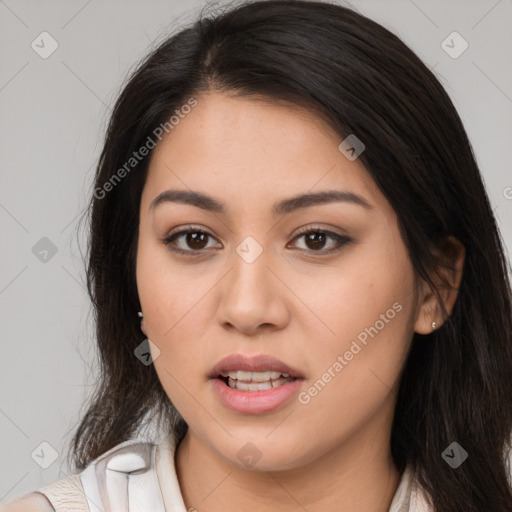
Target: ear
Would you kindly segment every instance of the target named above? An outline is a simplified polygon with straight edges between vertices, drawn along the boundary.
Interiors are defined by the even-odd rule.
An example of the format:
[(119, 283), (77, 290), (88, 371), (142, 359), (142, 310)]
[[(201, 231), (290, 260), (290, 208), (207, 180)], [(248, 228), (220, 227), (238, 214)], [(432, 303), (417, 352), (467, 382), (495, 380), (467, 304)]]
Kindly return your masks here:
[(140, 312), (139, 310), (138, 315), (140, 319), (139, 323), (141, 331), (147, 336), (147, 333), (145, 327), (146, 327), (145, 320), (141, 311)]
[[(462, 277), (466, 251), (464, 246), (459, 240), (451, 235), (443, 240), (441, 244), (437, 246), (434, 252), (442, 260), (432, 279), (438, 290), (448, 314), (451, 315), (457, 298)], [(444, 320), (441, 308), (433, 291), (425, 281), (422, 281), (419, 297), (419, 311), (415, 326), (415, 332), (419, 334), (429, 334), (433, 331), (432, 324), (435, 320), (436, 325), (435, 329), (441, 326)]]

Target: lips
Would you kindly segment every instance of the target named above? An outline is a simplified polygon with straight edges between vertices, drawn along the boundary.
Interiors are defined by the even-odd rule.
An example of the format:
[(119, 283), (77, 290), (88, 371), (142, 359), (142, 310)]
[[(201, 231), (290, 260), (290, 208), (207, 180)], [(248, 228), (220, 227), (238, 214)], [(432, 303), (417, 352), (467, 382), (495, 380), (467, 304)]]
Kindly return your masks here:
[(209, 375), (212, 392), (218, 401), (226, 408), (239, 414), (255, 415), (271, 413), (284, 407), (292, 401), (294, 396), (298, 394), (305, 381), (303, 373), (274, 357), (269, 355), (246, 356), (242, 354), (233, 354), (220, 360), (213, 368)]
[(288, 365), (282, 361), (272, 356), (268, 355), (246, 356), (242, 354), (232, 354), (222, 359), (215, 364), (208, 376), (210, 379), (219, 378), (224, 378), (228, 372), (234, 372), (238, 371), (245, 372), (265, 372), (269, 371), (287, 375), (295, 379), (304, 379), (304, 375), (298, 370)]

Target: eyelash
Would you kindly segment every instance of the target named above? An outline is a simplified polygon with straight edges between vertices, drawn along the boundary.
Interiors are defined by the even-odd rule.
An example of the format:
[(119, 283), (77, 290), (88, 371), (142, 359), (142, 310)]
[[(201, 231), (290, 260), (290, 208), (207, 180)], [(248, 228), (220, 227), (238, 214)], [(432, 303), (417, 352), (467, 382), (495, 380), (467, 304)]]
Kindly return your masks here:
[[(345, 245), (353, 241), (352, 239), (346, 236), (338, 234), (328, 230), (312, 227), (308, 227), (304, 228), (301, 228), (293, 240), (295, 240), (302, 236), (312, 233), (322, 233), (335, 240), (339, 245), (333, 249), (325, 250), (321, 249), (316, 251), (312, 250), (300, 249), (303, 251), (310, 253), (322, 255), (328, 255), (338, 251)], [(210, 234), (203, 230), (190, 225), (188, 228), (172, 233), (161, 242), (165, 245), (168, 246), (175, 240), (181, 236), (192, 233), (199, 233), (204, 234), (212, 238), (215, 238)], [(176, 253), (192, 257), (203, 256), (207, 250), (186, 250), (168, 247), (170, 250)]]

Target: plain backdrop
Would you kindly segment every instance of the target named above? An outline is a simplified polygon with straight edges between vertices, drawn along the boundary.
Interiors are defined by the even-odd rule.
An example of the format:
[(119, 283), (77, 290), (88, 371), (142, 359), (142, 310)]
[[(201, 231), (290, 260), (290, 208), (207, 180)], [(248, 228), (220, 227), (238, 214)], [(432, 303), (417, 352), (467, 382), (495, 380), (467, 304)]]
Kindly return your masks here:
[[(96, 376), (94, 334), (77, 235), (77, 223), (92, 191), (92, 179), (111, 107), (130, 71), (155, 44), (182, 25), (193, 21), (206, 2), (110, 0), (52, 1), (0, 0), (0, 225), (1, 229), (0, 270), (1, 354), (0, 366), (0, 503), (52, 482), (70, 472), (63, 459), (86, 397), (92, 388)], [(512, 0), (354, 0), (349, 4), (399, 35), (437, 75), (454, 102), (467, 129), (508, 249), (512, 246), (512, 77), (510, 56), (512, 48)], [(468, 47), (459, 57), (453, 58), (467, 43)], [(84, 233), (78, 236), (85, 248)], [(211, 9), (225, 5), (218, 1)], [(58, 45), (50, 56), (44, 54)]]

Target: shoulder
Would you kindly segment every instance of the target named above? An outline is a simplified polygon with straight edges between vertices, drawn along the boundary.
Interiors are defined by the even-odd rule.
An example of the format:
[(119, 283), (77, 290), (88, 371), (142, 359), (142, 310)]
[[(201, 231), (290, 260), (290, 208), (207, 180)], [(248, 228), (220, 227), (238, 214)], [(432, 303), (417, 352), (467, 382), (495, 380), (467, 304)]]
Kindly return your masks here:
[(14, 512), (18, 511), (31, 512), (68, 512), (72, 510), (75, 512), (89, 512), (89, 508), (82, 487), (79, 473), (74, 473), (55, 481), (28, 494), (22, 496), (4, 507), (0, 507), (0, 512)]
[(68, 511), (72, 505), (73, 511), (90, 511), (90, 497), (94, 497), (94, 502), (101, 503), (106, 496), (110, 498), (124, 492), (118, 489), (120, 483), (116, 477), (114, 482), (110, 482), (109, 474), (124, 475), (127, 481), (132, 471), (142, 470), (151, 468), (151, 455), (156, 445), (138, 440), (130, 440), (119, 444), (92, 461), (82, 471), (65, 476), (18, 498), (6, 504), (0, 504), (0, 512), (55, 512)]
[(36, 492), (32, 492), (16, 499), (6, 505), (0, 505), (0, 512), (55, 512), (55, 510), (47, 499), (43, 494)]

